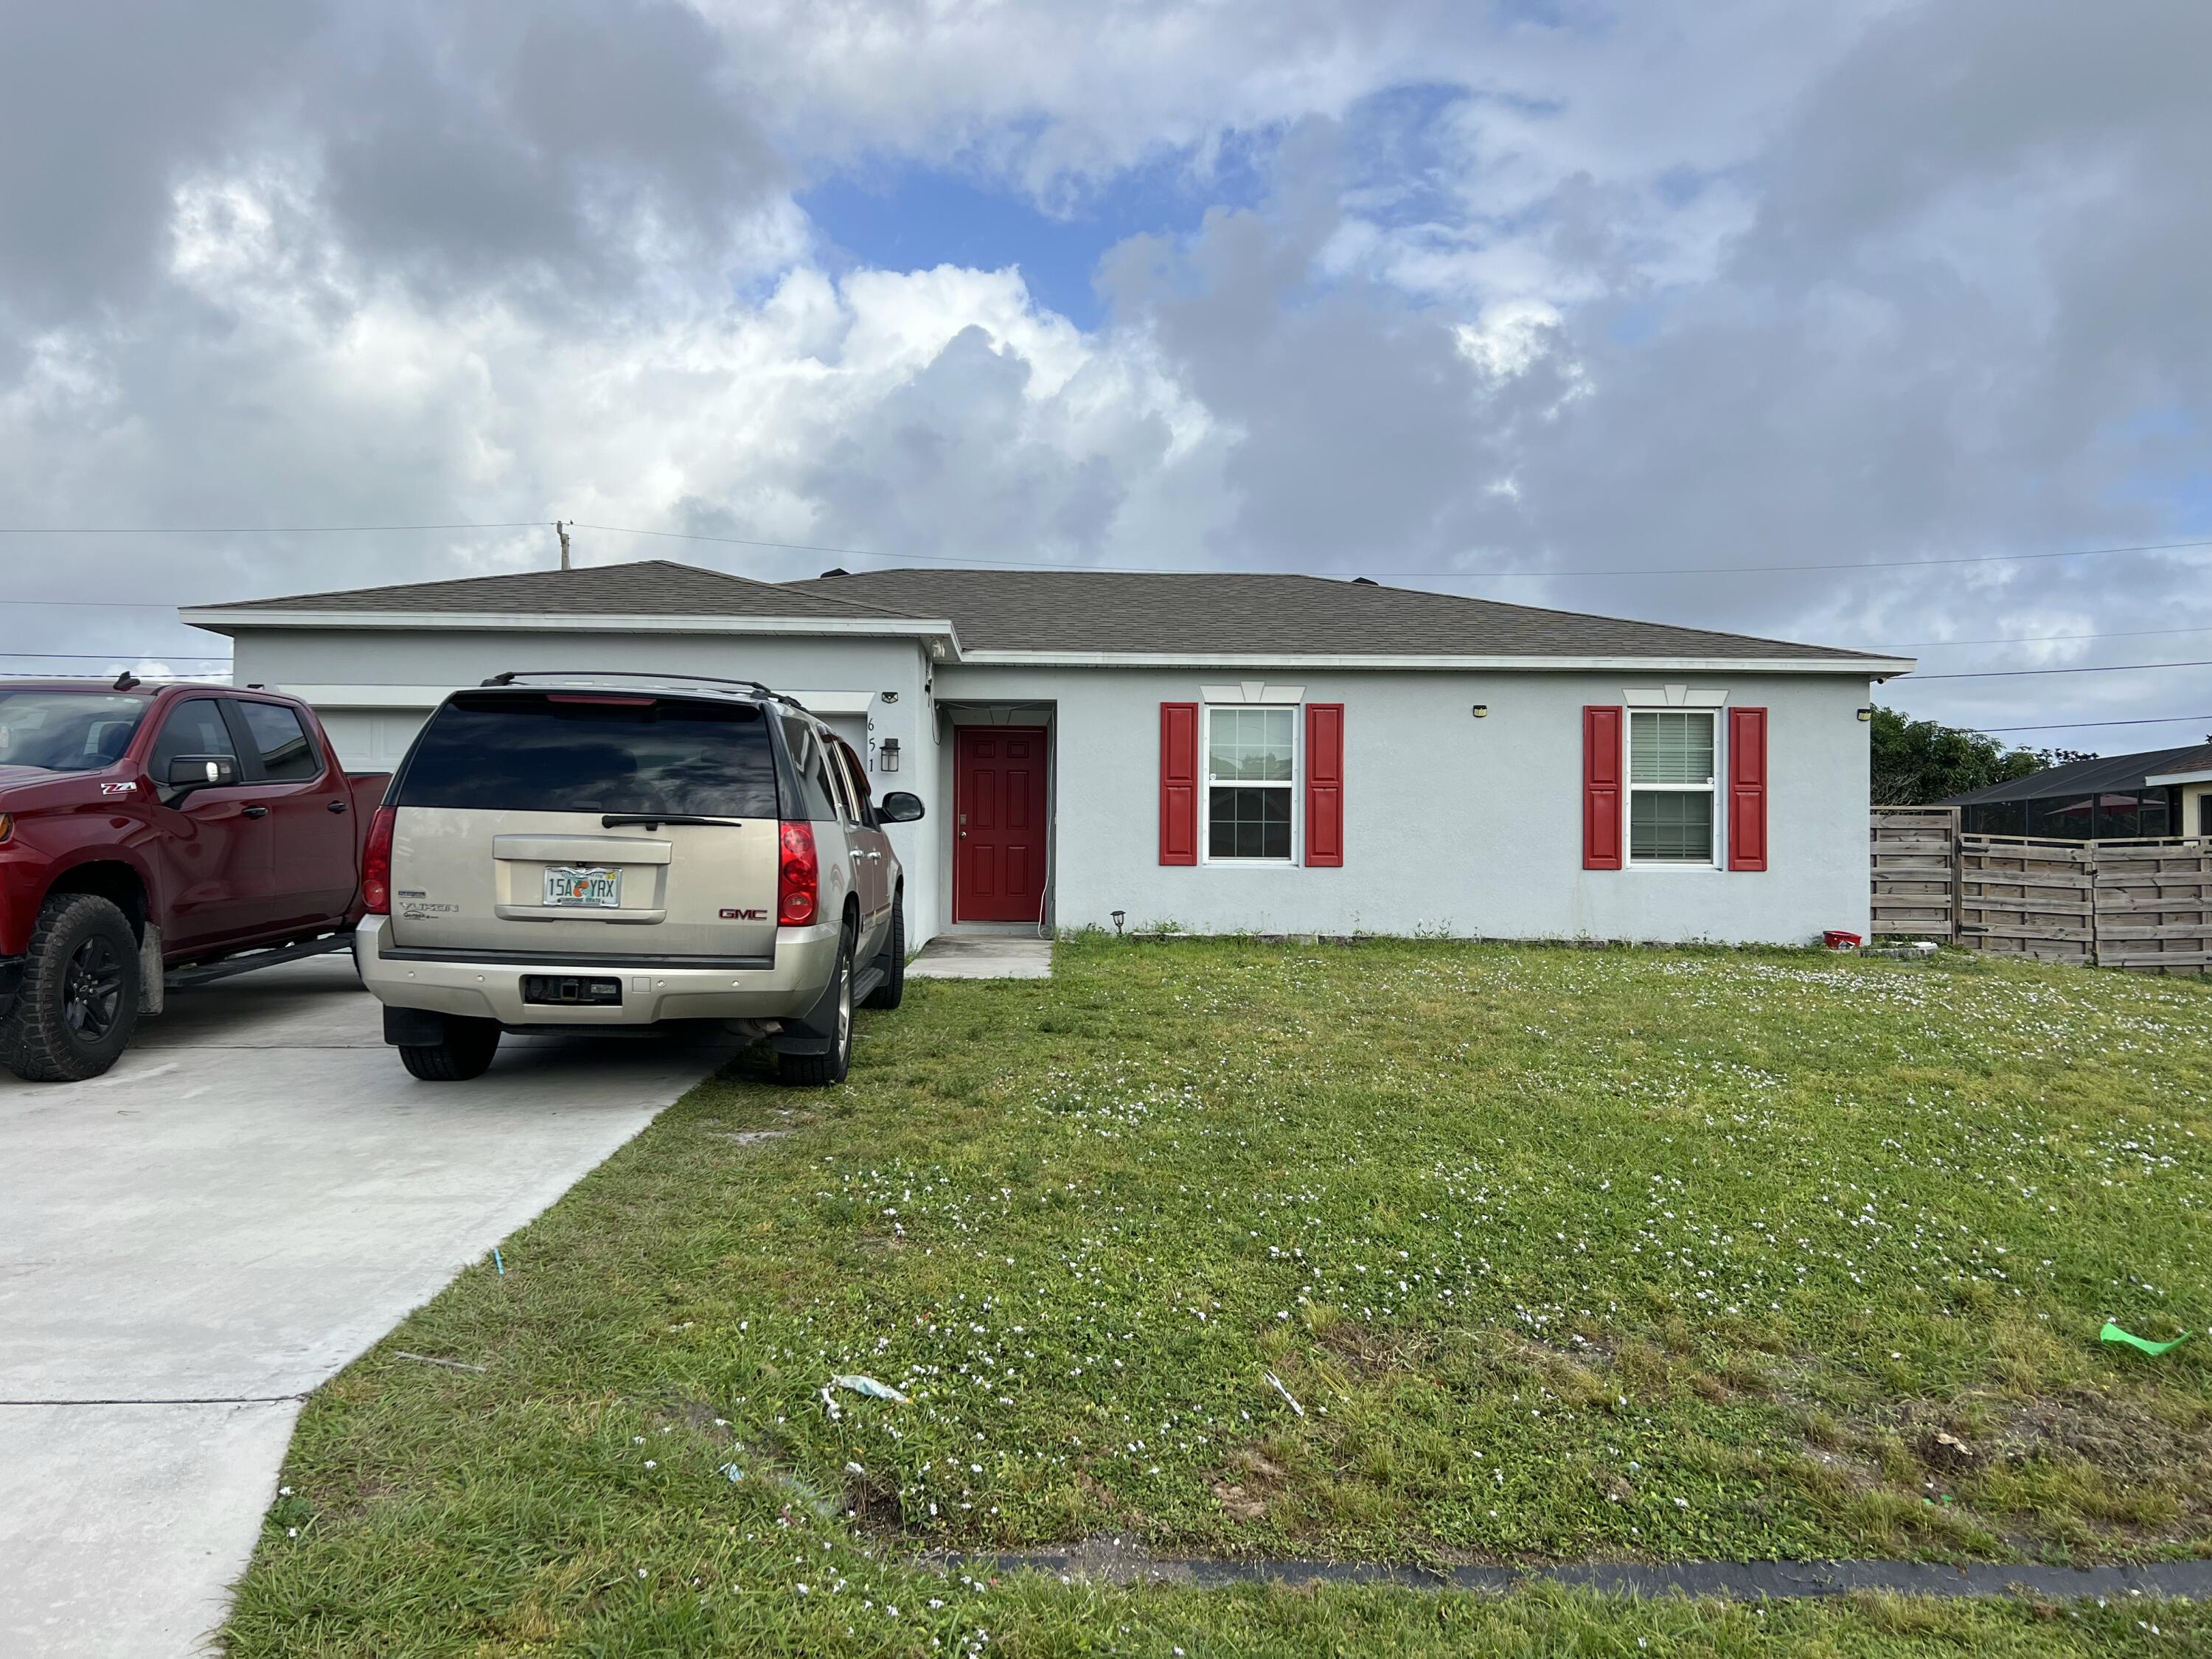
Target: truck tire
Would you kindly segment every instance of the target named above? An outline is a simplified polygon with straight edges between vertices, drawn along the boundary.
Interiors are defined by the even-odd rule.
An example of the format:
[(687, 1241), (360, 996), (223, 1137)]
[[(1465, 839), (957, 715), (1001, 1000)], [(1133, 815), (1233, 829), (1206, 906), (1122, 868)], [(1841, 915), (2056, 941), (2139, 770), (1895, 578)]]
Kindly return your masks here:
[(434, 1044), (398, 1044), (400, 1057), (408, 1072), (418, 1079), (436, 1082), (471, 1080), (488, 1071), (501, 1042), (501, 1029), (495, 1020), (441, 1015), (444, 1034)]
[(902, 1006), (906, 957), (903, 921), (902, 893), (895, 905), (880, 963), (884, 977), (863, 1006), (874, 1010), (893, 1010)]
[(0, 1030), (0, 1057), (15, 1074), (27, 1081), (76, 1081), (97, 1076), (108, 1070), (127, 1047), (134, 1029), (140, 1003), (139, 943), (122, 910), (107, 899), (82, 892), (52, 895), (41, 907), (35, 923), (15, 1003)]
[(854, 932), (848, 926), (841, 940), (830, 1001), (833, 1026), (828, 1052), (820, 1054), (778, 1054), (779, 1080), (787, 1087), (829, 1087), (842, 1084), (848, 1073), (853, 1046)]

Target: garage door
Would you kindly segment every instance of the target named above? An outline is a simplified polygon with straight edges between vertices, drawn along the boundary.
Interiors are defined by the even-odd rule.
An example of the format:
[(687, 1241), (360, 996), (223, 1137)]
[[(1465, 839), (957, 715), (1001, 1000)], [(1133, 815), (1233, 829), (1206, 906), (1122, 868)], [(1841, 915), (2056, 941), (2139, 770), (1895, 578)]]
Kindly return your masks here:
[(346, 709), (318, 713), (346, 769), (356, 771), (389, 771), (395, 769), (428, 715), (429, 710), (374, 710)]

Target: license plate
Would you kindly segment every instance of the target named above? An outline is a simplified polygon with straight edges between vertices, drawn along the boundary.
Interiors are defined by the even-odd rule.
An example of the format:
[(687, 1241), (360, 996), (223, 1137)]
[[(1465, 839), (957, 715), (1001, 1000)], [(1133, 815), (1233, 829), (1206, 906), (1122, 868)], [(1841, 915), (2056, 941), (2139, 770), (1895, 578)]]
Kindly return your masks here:
[(553, 907), (619, 908), (619, 872), (602, 867), (550, 866), (544, 871), (544, 904)]

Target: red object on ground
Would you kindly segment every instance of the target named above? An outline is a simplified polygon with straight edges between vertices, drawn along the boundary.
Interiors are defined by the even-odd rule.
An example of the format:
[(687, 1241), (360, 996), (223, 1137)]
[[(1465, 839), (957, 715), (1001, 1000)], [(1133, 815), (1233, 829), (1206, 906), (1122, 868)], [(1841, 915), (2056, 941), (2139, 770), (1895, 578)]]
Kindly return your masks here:
[(1844, 930), (1826, 930), (1823, 935), (1824, 946), (1832, 950), (1849, 950), (1859, 948), (1863, 943), (1861, 935)]

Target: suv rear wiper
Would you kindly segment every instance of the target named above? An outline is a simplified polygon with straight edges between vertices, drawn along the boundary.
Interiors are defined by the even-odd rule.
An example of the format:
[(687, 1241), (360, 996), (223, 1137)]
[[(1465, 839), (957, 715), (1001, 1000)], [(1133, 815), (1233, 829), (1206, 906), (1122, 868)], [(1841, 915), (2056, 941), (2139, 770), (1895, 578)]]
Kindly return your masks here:
[(601, 819), (602, 828), (633, 825), (655, 830), (665, 824), (740, 827), (744, 820), (736, 818), (681, 814), (636, 812), (605, 814)]

